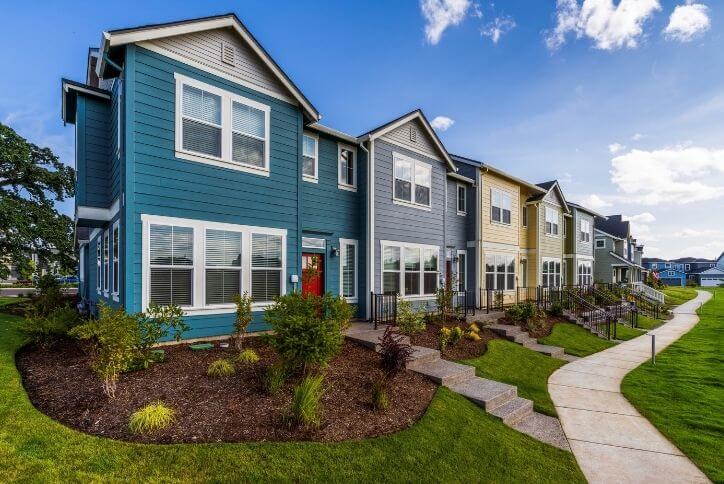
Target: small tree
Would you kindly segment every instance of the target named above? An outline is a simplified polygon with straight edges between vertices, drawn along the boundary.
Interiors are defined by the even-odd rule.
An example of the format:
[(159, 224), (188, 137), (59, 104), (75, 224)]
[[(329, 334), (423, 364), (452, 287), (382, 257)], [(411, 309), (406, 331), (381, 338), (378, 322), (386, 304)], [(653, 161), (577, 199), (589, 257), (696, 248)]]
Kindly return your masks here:
[(156, 304), (151, 304), (145, 313), (140, 313), (134, 316), (137, 320), (139, 336), (138, 349), (144, 359), (147, 359), (150, 348), (157, 343), (171, 334), (173, 339), (177, 342), (181, 340), (183, 333), (190, 329), (183, 318), (183, 311), (178, 305), (160, 306)]
[(424, 312), (420, 311), (415, 311), (412, 307), (410, 302), (398, 296), (397, 301), (397, 319), (396, 321), (400, 331), (405, 334), (413, 334), (426, 330), (425, 317)]
[(442, 318), (442, 325), (446, 324), (448, 318), (454, 314), (454, 303), (455, 287), (457, 287), (455, 275), (446, 278), (443, 286), (438, 288), (436, 295), (436, 302)]
[(236, 349), (241, 351), (243, 346), (243, 339), (248, 327), (252, 320), (252, 310), (251, 312), (252, 298), (246, 291), (244, 294), (238, 294), (234, 296), (234, 301), (236, 305), (236, 310), (234, 326), (235, 330), (232, 336)]

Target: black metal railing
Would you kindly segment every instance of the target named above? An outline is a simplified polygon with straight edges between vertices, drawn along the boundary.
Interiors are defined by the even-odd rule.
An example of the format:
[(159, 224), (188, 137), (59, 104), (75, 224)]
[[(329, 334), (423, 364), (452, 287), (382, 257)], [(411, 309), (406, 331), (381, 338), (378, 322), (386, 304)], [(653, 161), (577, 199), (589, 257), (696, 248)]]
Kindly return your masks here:
[(601, 336), (610, 339), (616, 337), (616, 328), (615, 321), (607, 311), (597, 306), (584, 297), (585, 289), (572, 287), (561, 289), (559, 297), (560, 303), (578, 320), (580, 324)]
[(471, 291), (457, 291), (453, 296), (453, 310), (459, 315), (464, 317), (476, 315), (476, 305), (475, 291), (469, 290)]
[(383, 324), (395, 324), (397, 317), (397, 294), (392, 293), (378, 294), (373, 292), (370, 294), (371, 300), (371, 320), (374, 325), (374, 329), (378, 329), (378, 325)]

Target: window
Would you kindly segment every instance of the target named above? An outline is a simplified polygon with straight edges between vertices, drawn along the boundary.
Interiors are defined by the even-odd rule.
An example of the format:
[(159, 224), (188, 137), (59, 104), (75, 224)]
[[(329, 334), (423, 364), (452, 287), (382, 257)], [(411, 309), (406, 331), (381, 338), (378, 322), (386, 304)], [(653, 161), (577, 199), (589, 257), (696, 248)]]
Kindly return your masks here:
[(591, 228), (590, 221), (581, 219), (580, 224), (580, 242), (590, 242), (591, 233)]
[(102, 286), (102, 256), (101, 237), (98, 237), (96, 241), (96, 264), (97, 268), (96, 279), (96, 283), (97, 293), (100, 294)]
[(437, 291), (439, 272), (439, 247), (391, 242), (383, 242), (382, 281), (383, 293), (396, 293), (405, 296), (427, 296), (434, 295)]
[(393, 197), (395, 201), (407, 203), (424, 207), (430, 207), (431, 191), (431, 177), (432, 167), (428, 164), (405, 156), (398, 153), (393, 153), (394, 173), (394, 192)]
[(658, 264), (656, 263), (652, 263), (651, 266), (652, 269), (656, 269), (658, 268)]
[(466, 187), (461, 184), (457, 184), (457, 211), (458, 215), (466, 215)]
[(168, 225), (151, 225), (149, 234), (150, 244), (150, 293), (149, 302), (164, 306), (172, 304), (180, 306), (191, 306), (193, 302), (193, 266), (194, 246), (193, 228)]
[(485, 255), (486, 289), (505, 290), (515, 290), (515, 257), (512, 255), (506, 255), (498, 254), (496, 255)]
[(668, 277), (673, 277), (675, 276), (675, 272), (673, 271), (668, 271), (667, 273)]
[(665, 268), (671, 268), (672, 266), (672, 264), (670, 263), (665, 263)]
[(103, 235), (103, 289), (105, 296), (108, 296), (109, 282), (109, 233), (107, 229)]
[(205, 264), (205, 305), (234, 304), (234, 296), (241, 293), (241, 283), (242, 273), (241, 268), (242, 246), (242, 233), (222, 230), (208, 229), (206, 233)]
[(593, 281), (592, 278), (592, 262), (580, 262), (578, 266), (578, 284), (585, 286), (591, 285)]
[(305, 133), (303, 136), (303, 176), (304, 180), (314, 182), (318, 181), (318, 138), (313, 135)]
[(599, 239), (597, 240), (596, 241), (596, 248), (605, 248), (606, 246), (606, 244), (605, 239)]
[(568, 263), (565, 259), (562, 261), (561, 270), (561, 286), (565, 286), (567, 283), (567, 273)]
[(509, 224), (511, 223), (511, 197), (509, 194), (499, 190), (491, 189), (491, 220), (496, 223)]
[(527, 228), (528, 224), (528, 208), (526, 205), (522, 205), (521, 210), (521, 214), (522, 226)]
[(561, 264), (560, 260), (552, 259), (543, 259), (542, 270), (542, 281), (544, 287), (559, 287), (561, 282)]
[(685, 264), (685, 271), (689, 271), (690, 269), (690, 264)]
[(354, 149), (348, 146), (338, 145), (339, 176), (338, 183), (340, 188), (356, 190), (357, 183), (356, 178), (356, 158)]
[(286, 247), (286, 230), (220, 223), (143, 214), (143, 280), (142, 307), (146, 308), (152, 303), (163, 305), (175, 304), (183, 307), (188, 314), (211, 314), (234, 312), (233, 295), (249, 293), (253, 300), (253, 309), (265, 308), (274, 297), (285, 293)]
[(548, 235), (557, 236), (559, 233), (559, 213), (556, 209), (549, 207), (545, 207), (545, 233)]
[(269, 107), (257, 102), (181, 75), (176, 73), (176, 153), (177, 157), (224, 167), (266, 175), (269, 170)]
[(321, 249), (325, 249), (326, 245), (326, 241), (324, 238), (320, 238), (302, 237), (302, 247), (304, 248)]
[(457, 265), (457, 287), (460, 292), (466, 291), (467, 285), (467, 272), (466, 251), (458, 251), (457, 256), (458, 256)]
[(113, 273), (112, 284), (112, 293), (116, 301), (119, 293), (119, 280), (120, 272), (119, 255), (120, 251), (119, 242), (120, 244), (119, 235), (119, 222), (117, 221), (113, 224), (112, 235), (112, 269)]
[(350, 302), (354, 302), (358, 301), (357, 284), (358, 256), (357, 251), (357, 240), (340, 239), (340, 245), (341, 259), (340, 268), (341, 272), (340, 277), (340, 294)]
[(282, 237), (275, 235), (253, 233), (252, 238), (251, 271), (252, 277), (251, 294), (254, 302), (271, 302), (277, 296), (281, 295), (282, 291)]

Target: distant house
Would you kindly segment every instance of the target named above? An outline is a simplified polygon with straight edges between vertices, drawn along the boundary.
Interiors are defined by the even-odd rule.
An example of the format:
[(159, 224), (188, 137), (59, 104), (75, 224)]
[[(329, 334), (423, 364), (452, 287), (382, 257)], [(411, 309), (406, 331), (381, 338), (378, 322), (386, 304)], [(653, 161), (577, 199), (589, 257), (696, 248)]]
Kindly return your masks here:
[(605, 217), (595, 216), (594, 243), (595, 256), (594, 273), (595, 282), (616, 283), (637, 283), (642, 282), (645, 269), (642, 265), (643, 245), (637, 243), (636, 239), (632, 236), (629, 222), (623, 220), (622, 215), (613, 215)]
[(701, 284), (700, 279), (701, 274), (717, 266), (717, 260), (689, 257), (668, 260), (657, 258), (645, 258), (642, 265), (649, 271), (659, 274), (660, 279), (666, 279), (663, 274), (669, 271), (679, 271), (685, 273), (684, 283), (674, 285), (685, 285), (687, 281), (693, 281), (698, 284)]
[(664, 269), (657, 272), (659, 277), (659, 281), (668, 286), (685, 286), (687, 281), (686, 277), (686, 273), (682, 270), (678, 269)]

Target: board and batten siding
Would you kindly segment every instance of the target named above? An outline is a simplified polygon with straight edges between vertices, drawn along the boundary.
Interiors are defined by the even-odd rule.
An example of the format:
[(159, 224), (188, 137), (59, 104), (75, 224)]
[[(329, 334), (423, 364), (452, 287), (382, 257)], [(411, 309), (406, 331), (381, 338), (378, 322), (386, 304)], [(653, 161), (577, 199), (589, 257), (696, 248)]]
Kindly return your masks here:
[[(282, 275), (289, 281), (289, 274), (300, 274), (298, 202), (301, 175), (300, 160), (302, 116), (297, 107), (151, 51), (132, 45), (127, 48), (126, 77), (127, 128), (133, 131), (126, 136), (126, 150), (130, 157), (126, 183), (126, 240), (131, 248), (127, 257), (126, 308), (130, 311), (141, 311), (142, 291), (142, 234), (141, 213), (198, 220), (287, 229), (287, 274)], [(175, 157), (175, 72), (270, 106), (270, 173), (268, 177), (181, 159)], [(187, 317), (192, 328), (184, 337), (191, 338), (231, 333), (234, 314), (216, 315), (200, 315)], [(257, 313), (249, 331), (264, 329), (261, 314)]]
[(113, 199), (109, 199), (109, 134), (110, 104), (106, 101), (99, 100), (81, 95), (79, 95), (77, 104), (76, 135), (76, 164), (78, 176), (76, 187), (76, 205), (103, 208), (107, 208)]

